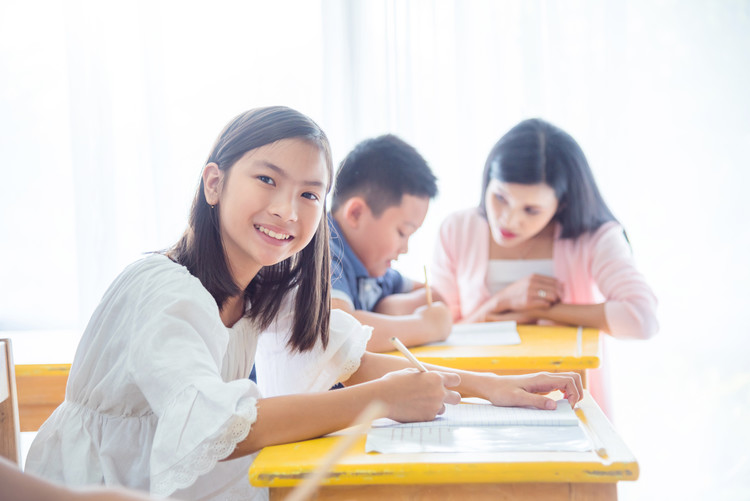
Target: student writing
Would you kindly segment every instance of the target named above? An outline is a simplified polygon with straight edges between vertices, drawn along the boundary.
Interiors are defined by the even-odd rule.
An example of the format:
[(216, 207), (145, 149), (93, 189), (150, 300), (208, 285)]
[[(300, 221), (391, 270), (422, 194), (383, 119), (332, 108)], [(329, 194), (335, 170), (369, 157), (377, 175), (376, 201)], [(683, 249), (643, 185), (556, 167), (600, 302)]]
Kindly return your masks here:
[[(581, 396), (580, 380), (570, 374), (506, 378), (448, 370), (419, 373), (400, 358), (364, 352), (370, 330), (342, 311), (330, 311), (328, 233), (324, 200), (332, 178), (330, 149), (325, 134), (311, 119), (286, 107), (251, 109), (232, 120), (220, 134), (205, 164), (184, 235), (169, 251), (148, 256), (127, 267), (108, 289), (84, 332), (71, 368), (65, 400), (41, 427), (29, 451), (26, 470), (51, 480), (73, 486), (100, 484), (125, 486), (179, 499), (262, 499), (267, 493), (249, 486), (246, 473), (254, 454), (263, 447), (320, 436), (349, 425), (372, 400), (384, 401), (392, 418), (401, 421), (432, 419), (461, 394), (482, 396), (499, 405), (532, 405), (547, 409), (555, 404), (540, 394), (560, 388), (574, 404)], [(311, 354), (325, 361), (306, 377), (315, 382), (310, 393), (264, 398), (248, 375), (253, 364), (259, 336), (282, 336), (289, 354)], [(348, 385), (339, 391), (325, 391), (338, 380)]]
[(427, 305), (424, 284), (410, 280), (391, 268), (391, 262), (407, 252), (409, 239), (424, 222), (430, 200), (437, 195), (436, 179), (423, 157), (411, 146), (396, 136), (386, 135), (360, 142), (342, 162), (337, 173), (329, 221), (331, 232), (332, 274), (332, 305), (351, 314), (361, 322), (375, 328), (367, 348), (372, 351), (389, 351), (393, 349), (389, 339), (396, 336), (409, 346), (444, 340), (450, 332), (452, 323), (449, 310), (440, 301)]

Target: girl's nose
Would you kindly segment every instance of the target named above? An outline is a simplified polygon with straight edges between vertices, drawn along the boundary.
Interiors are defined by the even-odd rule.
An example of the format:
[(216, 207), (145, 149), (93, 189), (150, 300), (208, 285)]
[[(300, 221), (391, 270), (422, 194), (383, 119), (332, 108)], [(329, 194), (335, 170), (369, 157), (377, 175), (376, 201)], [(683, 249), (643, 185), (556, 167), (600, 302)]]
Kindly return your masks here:
[(274, 198), (268, 210), (273, 215), (279, 218), (283, 221), (297, 221), (297, 212), (296, 201), (294, 197), (282, 195), (280, 194)]

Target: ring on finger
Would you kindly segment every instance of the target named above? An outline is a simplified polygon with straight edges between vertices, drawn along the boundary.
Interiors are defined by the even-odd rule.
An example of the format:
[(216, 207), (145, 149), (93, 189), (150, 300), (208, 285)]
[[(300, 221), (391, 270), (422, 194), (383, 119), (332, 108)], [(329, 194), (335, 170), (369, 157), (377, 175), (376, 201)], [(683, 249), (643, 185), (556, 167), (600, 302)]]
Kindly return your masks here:
[(539, 289), (537, 293), (539, 297), (543, 299), (547, 297), (547, 292), (543, 289)]

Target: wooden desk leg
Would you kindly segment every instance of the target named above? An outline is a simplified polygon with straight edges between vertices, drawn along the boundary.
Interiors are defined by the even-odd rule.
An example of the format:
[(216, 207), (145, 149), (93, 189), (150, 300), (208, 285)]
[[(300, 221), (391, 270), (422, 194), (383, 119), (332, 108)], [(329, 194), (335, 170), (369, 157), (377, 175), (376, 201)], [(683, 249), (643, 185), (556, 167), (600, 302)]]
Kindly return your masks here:
[(571, 484), (571, 501), (592, 501), (596, 500), (609, 501), (617, 501), (617, 485), (613, 483), (587, 483), (580, 483), (578, 484)]
[[(420, 485), (409, 484), (401, 485), (322, 486), (310, 499), (318, 501), (322, 500), (333, 501), (380, 501), (384, 499), (391, 501), (464, 501), (468, 499), (475, 501), (485, 501), (502, 499), (504, 501), (616, 501), (617, 497), (616, 483), (581, 483), (577, 484), (557, 483), (509, 483), (507, 484), (466, 484)], [(291, 493), (292, 488), (281, 487), (270, 489), (270, 501), (282, 501)]]

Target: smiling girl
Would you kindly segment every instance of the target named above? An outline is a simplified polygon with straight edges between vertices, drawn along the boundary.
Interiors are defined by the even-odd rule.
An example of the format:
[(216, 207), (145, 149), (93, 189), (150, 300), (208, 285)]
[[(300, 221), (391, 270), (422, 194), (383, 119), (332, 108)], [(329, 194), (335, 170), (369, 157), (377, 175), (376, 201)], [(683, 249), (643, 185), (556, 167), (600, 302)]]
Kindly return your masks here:
[[(635, 265), (627, 236), (601, 197), (582, 149), (568, 133), (542, 120), (532, 119), (517, 124), (494, 145), (485, 163), (480, 206), (450, 215), (441, 227), (432, 268), (434, 286), (451, 310), (455, 322), (473, 322), (508, 319), (526, 323), (544, 321), (595, 328), (621, 338), (648, 338), (657, 332), (656, 297)], [(595, 376), (591, 388), (604, 406), (602, 391)]]
[[(569, 374), (507, 378), (445, 370), (422, 373), (408, 368), (405, 359), (365, 353), (370, 331), (347, 314), (330, 310), (328, 226), (323, 214), (332, 173), (330, 149), (326, 136), (312, 120), (289, 108), (275, 107), (247, 111), (231, 121), (220, 135), (204, 167), (185, 233), (175, 246), (164, 253), (153, 254), (129, 266), (110, 286), (84, 332), (72, 365), (65, 400), (39, 430), (29, 452), (26, 470), (72, 487), (90, 484), (122, 485), (180, 499), (252, 499), (266, 496), (266, 491), (250, 487), (246, 473), (255, 453), (265, 446), (313, 438), (344, 428), (375, 398), (385, 403), (390, 417), (400, 421), (431, 420), (449, 403), (457, 403), (461, 394), (483, 396), (497, 405), (530, 405), (551, 409), (555, 403), (540, 394), (560, 388), (574, 404), (581, 396), (580, 380)], [(286, 352), (320, 361), (305, 366), (310, 393), (264, 398), (249, 374), (255, 359), (258, 338), (262, 331), (284, 340)], [(348, 386), (338, 391), (325, 391), (338, 381)]]

